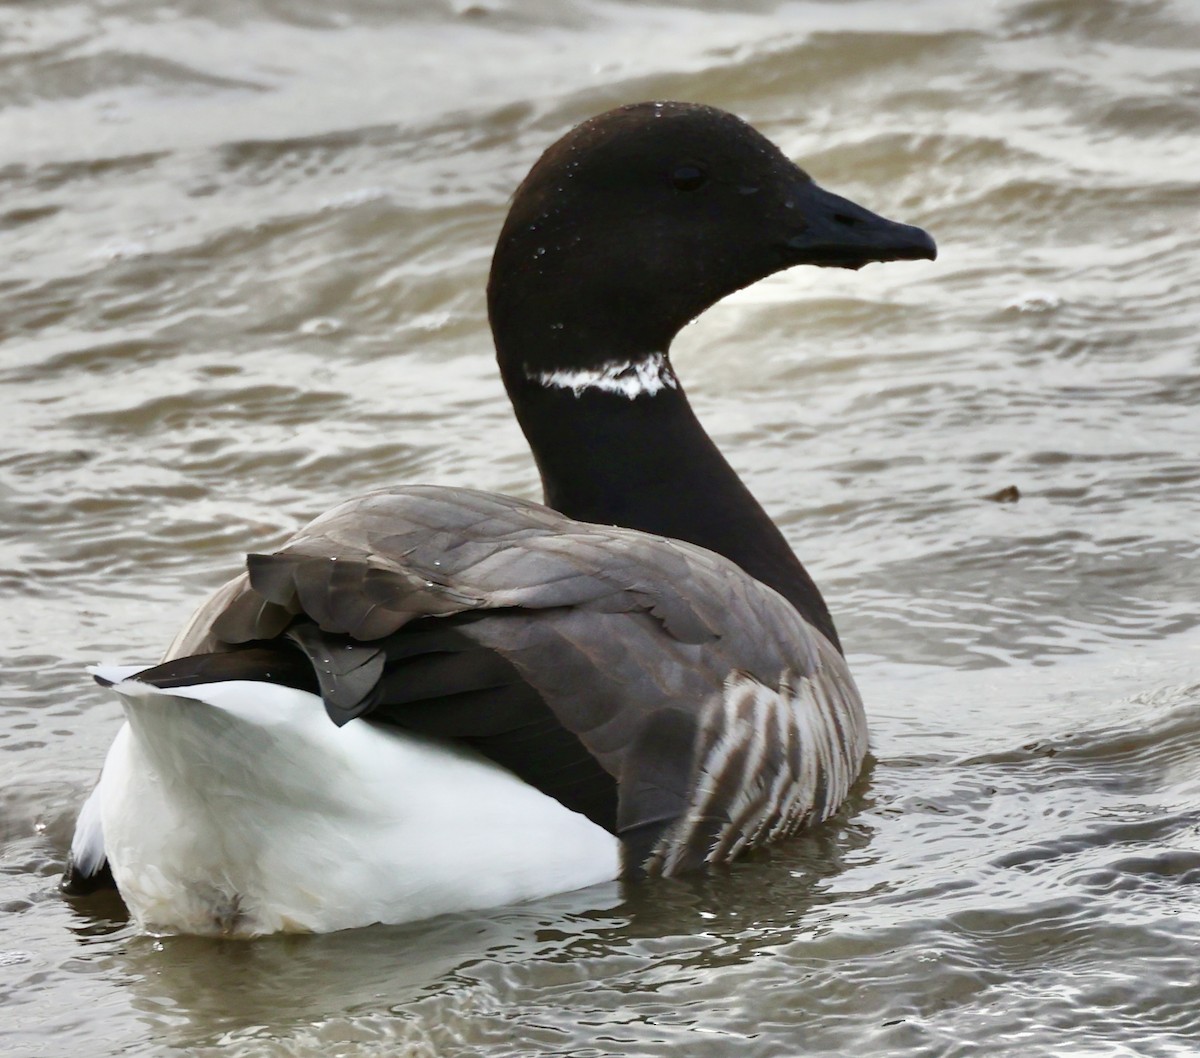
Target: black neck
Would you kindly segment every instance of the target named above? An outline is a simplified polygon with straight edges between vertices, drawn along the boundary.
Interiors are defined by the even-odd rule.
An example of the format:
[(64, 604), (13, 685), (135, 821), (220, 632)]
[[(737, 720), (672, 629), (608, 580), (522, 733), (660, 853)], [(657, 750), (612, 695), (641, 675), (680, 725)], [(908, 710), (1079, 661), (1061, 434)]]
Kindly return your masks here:
[(588, 389), (576, 396), (571, 390), (544, 386), (506, 370), (506, 384), (518, 418), (540, 469), (547, 504), (572, 518), (595, 523), (618, 525), (695, 543), (726, 556), (753, 577), (775, 589), (840, 650), (838, 636), (822, 596), (776, 526), (747, 489), (698, 422), (681, 388), (668, 388), (635, 398)]

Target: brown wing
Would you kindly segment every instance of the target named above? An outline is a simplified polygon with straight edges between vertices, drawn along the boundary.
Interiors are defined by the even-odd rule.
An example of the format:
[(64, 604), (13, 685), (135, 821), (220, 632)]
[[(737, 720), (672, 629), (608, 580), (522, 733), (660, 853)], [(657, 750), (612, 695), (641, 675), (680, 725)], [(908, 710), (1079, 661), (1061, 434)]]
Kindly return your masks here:
[(624, 529), (575, 522), (539, 505), (476, 491), (419, 486), (376, 492), (342, 505), (310, 524), (273, 556), (250, 556), (247, 572), (214, 594), (172, 646), (169, 659), (260, 644), (283, 635), (312, 661), (329, 714), (340, 724), (359, 715), (468, 741), (530, 782), (621, 834), (628, 870), (673, 873), (730, 857), (834, 811), (858, 773), (867, 744), (861, 704), (843, 659), (784, 599), (721, 557), (697, 547)]

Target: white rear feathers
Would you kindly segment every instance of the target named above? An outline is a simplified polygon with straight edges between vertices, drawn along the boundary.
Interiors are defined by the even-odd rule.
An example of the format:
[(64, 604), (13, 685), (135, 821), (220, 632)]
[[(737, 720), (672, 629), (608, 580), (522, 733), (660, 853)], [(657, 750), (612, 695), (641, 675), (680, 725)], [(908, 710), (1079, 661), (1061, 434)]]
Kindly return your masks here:
[[(338, 728), (329, 721), (319, 697), (291, 688), (255, 682), (217, 683), (165, 691), (132, 680), (116, 685), (128, 719), (110, 750), (97, 793), (102, 842), (117, 884), (138, 925), (151, 930), (252, 935), (281, 931), (322, 932), (382, 922), (407, 922), (450, 911), (492, 907), (616, 879), (621, 867), (617, 838), (470, 750), (361, 721)], [(85, 852), (91, 845), (81, 832), (90, 813), (85, 807), (76, 839)]]
[(71, 861), (84, 877), (92, 877), (105, 863), (106, 854), (100, 807), (100, 787), (96, 786), (84, 803), (77, 818), (71, 849)]

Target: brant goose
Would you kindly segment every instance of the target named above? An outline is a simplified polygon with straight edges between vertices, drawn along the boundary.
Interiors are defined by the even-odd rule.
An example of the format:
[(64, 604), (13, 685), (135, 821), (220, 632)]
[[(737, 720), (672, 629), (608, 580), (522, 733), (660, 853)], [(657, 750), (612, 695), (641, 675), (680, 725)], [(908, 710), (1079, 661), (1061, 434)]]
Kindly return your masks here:
[(622, 877), (668, 875), (722, 862), (834, 813), (858, 774), (868, 744), (863, 709), (822, 596), (780, 533), (697, 422), (666, 353), (676, 332), (715, 301), (772, 273), (800, 264), (856, 268), (873, 261), (935, 257), (933, 239), (825, 191), (760, 134), (729, 113), (690, 103), (643, 103), (608, 112), (577, 127), (544, 153), (516, 193), (494, 255), (487, 297), (501, 374), (544, 481), (546, 506), (483, 492), (421, 485), (383, 489), (340, 505), (301, 530), (273, 555), (249, 555), (246, 569), (205, 602), (156, 667), (95, 670), (121, 697), (127, 717), (79, 819), (62, 888), (77, 893), (114, 883), (142, 928), (249, 936), (279, 930), (324, 931), (498, 905)]

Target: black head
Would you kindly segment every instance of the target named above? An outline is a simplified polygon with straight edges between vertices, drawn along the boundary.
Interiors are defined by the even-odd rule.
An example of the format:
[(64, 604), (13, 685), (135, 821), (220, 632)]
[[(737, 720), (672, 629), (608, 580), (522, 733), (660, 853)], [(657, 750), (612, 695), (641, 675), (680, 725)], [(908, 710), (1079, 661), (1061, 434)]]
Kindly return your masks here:
[(546, 151), (516, 192), (495, 253), (489, 285), (489, 311), (506, 381), (519, 372), (581, 369), (666, 350), (675, 334), (689, 321), (723, 297), (772, 273), (801, 264), (857, 268), (869, 262), (936, 257), (934, 241), (921, 229), (891, 222), (824, 190), (753, 128), (731, 114), (710, 107), (683, 103), (642, 103), (607, 112), (578, 126)]

